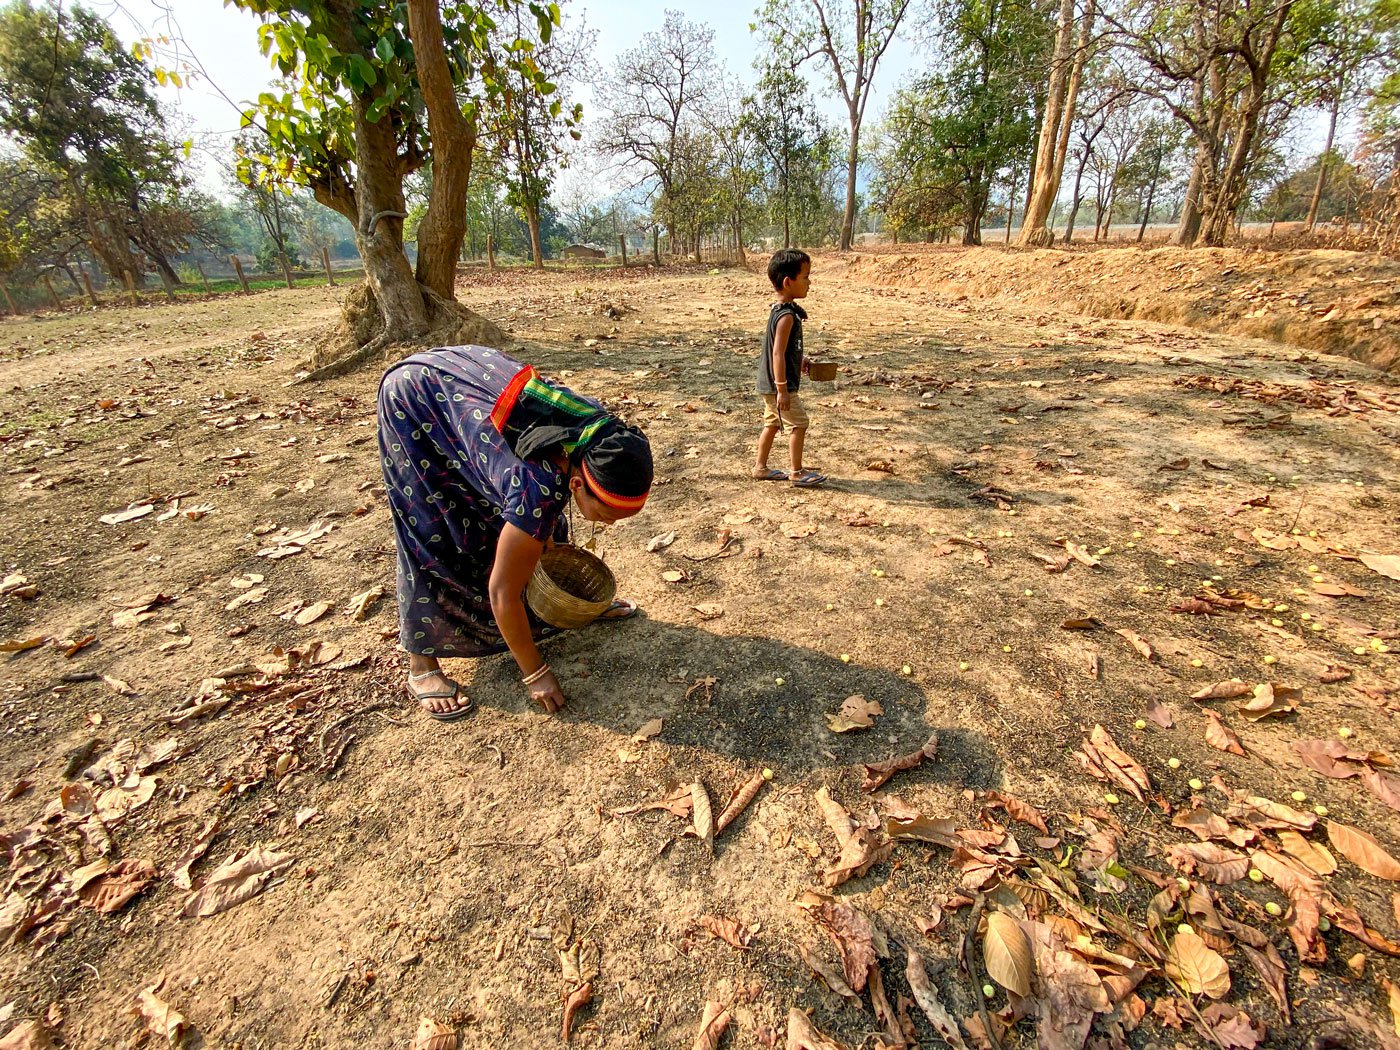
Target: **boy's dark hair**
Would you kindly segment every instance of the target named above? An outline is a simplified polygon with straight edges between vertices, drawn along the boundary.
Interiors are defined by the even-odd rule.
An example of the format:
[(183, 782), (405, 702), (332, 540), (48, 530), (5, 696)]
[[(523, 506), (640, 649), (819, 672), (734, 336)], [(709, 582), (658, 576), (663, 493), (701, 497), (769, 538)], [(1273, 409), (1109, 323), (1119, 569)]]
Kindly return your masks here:
[(774, 253), (769, 262), (767, 271), (770, 281), (776, 290), (782, 292), (784, 279), (795, 279), (801, 272), (803, 265), (810, 265), (811, 259), (807, 253), (799, 249), (785, 248)]

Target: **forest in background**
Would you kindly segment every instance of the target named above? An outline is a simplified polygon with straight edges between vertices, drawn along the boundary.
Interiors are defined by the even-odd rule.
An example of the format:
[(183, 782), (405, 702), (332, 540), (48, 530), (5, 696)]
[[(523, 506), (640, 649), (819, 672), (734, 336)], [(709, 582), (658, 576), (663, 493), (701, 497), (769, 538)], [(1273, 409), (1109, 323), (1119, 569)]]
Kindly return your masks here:
[[(379, 226), (413, 265), (437, 182), (452, 182), (453, 258), (512, 261), (541, 265), (575, 243), (605, 252), (729, 259), (787, 244), (848, 248), (864, 239), (983, 241), (985, 229), (1024, 245), (1107, 239), (1110, 225), (1170, 228), (1173, 243), (1219, 245), (1238, 238), (1242, 222), (1291, 223), (1329, 243), (1394, 252), (1400, 232), (1400, 86), (1397, 0), (1156, 0), (1133, 4), (1095, 0), (857, 0), (760, 4), (751, 28), (768, 46), (752, 71), (727, 70), (715, 53), (712, 28), (674, 11), (603, 69), (585, 6), (509, 1), (409, 5), (433, 10), (444, 79), (438, 90), (460, 123), (452, 180), (434, 179), (448, 139), (436, 136), (411, 29), (391, 4), (356, 4), (358, 22), (342, 40), (334, 30), (338, 4), (237, 0), (261, 18), (260, 43), (270, 62), (270, 85), (257, 99), (239, 100), (244, 130), (234, 139), (190, 136), (161, 101), (204, 76), (198, 57), (171, 36), (152, 36), (127, 47), (104, 19), (81, 7), (15, 0), (0, 10), (0, 276), (10, 308), (83, 292), (85, 280), (101, 288), (195, 285), (239, 255), (255, 273), (283, 276), (329, 259), (357, 268), (365, 254), (357, 184), (375, 163), (356, 153), (366, 128), (380, 126), (391, 187)], [(927, 61), (896, 86), (882, 112), (866, 110), (888, 46), (900, 35), (917, 42)], [(607, 172), (623, 190), (602, 194), (591, 180), (563, 177), (569, 165)], [(221, 196), (198, 188), (194, 153), (221, 172)], [(813, 89), (839, 97), (849, 118), (840, 127), (823, 116)], [(587, 84), (596, 102), (588, 113), (574, 99)], [(1302, 147), (1324, 129), (1322, 150)]]

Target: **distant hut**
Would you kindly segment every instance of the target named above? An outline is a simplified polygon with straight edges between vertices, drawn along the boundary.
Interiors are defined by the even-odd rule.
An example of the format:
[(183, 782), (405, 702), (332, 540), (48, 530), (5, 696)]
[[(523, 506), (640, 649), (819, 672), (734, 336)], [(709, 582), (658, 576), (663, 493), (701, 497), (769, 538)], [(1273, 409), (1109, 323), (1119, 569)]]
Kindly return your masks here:
[(604, 260), (607, 256), (606, 252), (590, 245), (580, 244), (571, 244), (563, 249), (562, 256), (565, 261), (574, 262)]

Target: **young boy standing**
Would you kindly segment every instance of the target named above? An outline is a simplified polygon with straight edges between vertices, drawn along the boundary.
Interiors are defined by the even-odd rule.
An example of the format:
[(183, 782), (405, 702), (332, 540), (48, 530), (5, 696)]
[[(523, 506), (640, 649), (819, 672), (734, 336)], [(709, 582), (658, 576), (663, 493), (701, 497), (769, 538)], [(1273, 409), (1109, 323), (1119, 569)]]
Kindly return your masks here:
[[(811, 258), (802, 250), (787, 248), (774, 253), (768, 265), (768, 276), (778, 294), (778, 301), (771, 308), (758, 367), (756, 391), (763, 396), (765, 407), (753, 475), (758, 480), (789, 481), (794, 487), (815, 488), (827, 480), (824, 475), (802, 469), (802, 456), (809, 419), (798, 394), (801, 376), (809, 369), (803, 353), (802, 322), (808, 315), (796, 301), (807, 296), (810, 286)], [(789, 445), (790, 471), (768, 467), (768, 459), (774, 441), (783, 424), (790, 428)]]

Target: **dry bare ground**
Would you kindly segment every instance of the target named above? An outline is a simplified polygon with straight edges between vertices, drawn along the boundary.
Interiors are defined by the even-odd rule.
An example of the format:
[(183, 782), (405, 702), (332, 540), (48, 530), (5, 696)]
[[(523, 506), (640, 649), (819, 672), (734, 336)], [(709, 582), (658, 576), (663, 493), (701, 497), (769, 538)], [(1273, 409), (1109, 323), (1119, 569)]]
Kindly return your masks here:
[[(889, 273), (884, 258), (817, 259), (808, 350), (842, 362), (837, 383), (804, 388), (815, 414), (808, 459), (834, 479), (823, 492), (747, 480), (757, 416), (750, 384), (769, 291), (750, 271), (478, 275), (462, 298), (511, 330), (523, 357), (644, 424), (658, 456), (658, 488), (644, 513), (601, 536), (601, 548), (645, 616), (564, 635), (546, 651), (571, 701), (555, 719), (530, 710), (508, 659), (452, 665), (480, 709), (449, 727), (423, 718), (403, 693), (392, 598), (393, 540), (377, 471), (372, 374), (314, 387), (285, 385), (337, 311), (332, 292), (308, 290), (7, 323), (0, 328), (0, 460), (5, 468), (0, 611), (0, 837), (10, 864), (0, 911), (1, 1046), (125, 1047), (168, 1040), (204, 1047), (407, 1047), (418, 1033), (478, 1046), (581, 1046), (875, 1046), (965, 1038), (973, 1046), (1380, 1046), (1396, 1039), (1400, 781), (1394, 776), (1400, 399), (1392, 379), (1358, 364), (1283, 345), (1139, 321), (1098, 320)], [(728, 799), (743, 784), (758, 792), (744, 813), (716, 833)], [(904, 755), (906, 769), (865, 768)]]

